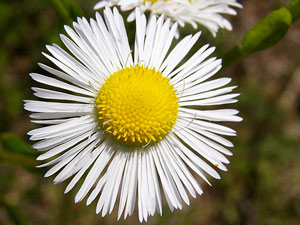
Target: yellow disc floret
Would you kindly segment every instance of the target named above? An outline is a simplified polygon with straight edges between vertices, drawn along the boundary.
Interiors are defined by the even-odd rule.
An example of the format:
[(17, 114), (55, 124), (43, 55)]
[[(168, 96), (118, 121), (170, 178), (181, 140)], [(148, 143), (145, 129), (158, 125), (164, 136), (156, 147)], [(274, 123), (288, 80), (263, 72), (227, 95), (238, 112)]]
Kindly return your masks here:
[(150, 142), (154, 142), (160, 140), (169, 132), (176, 122), (178, 111), (178, 100), (173, 85), (170, 85), (168, 78), (163, 77), (161, 72), (142, 66), (126, 67), (118, 71), (113, 74), (108, 78), (100, 89), (96, 101), (99, 115), (99, 119), (104, 129), (114, 135), (117, 139), (126, 144), (131, 145), (137, 145), (141, 146)]

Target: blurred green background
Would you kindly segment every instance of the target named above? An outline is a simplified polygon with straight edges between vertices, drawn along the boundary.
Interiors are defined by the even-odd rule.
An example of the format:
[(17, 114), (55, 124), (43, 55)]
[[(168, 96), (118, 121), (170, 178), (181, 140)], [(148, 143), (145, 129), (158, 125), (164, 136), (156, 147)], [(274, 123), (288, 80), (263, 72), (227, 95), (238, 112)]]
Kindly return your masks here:
[[(238, 90), (241, 94), (239, 102), (233, 106), (239, 110), (244, 122), (229, 125), (238, 131), (238, 137), (230, 139), (235, 143), (228, 172), (221, 172), (222, 180), (211, 180), (213, 188), (200, 181), (204, 189), (204, 194), (191, 201), (191, 205), (171, 213), (165, 203), (162, 217), (157, 215), (150, 218), (148, 224), (196, 225), (201, 224), (300, 224), (300, 54), (300, 20), (292, 25), (282, 40), (272, 47), (252, 55), (220, 72), (217, 76), (233, 77), (233, 83), (239, 86)], [(103, 218), (95, 213), (95, 204), (88, 207), (82, 202), (77, 204), (73, 201), (78, 185), (74, 191), (66, 195), (62, 194), (66, 184), (52, 185), (52, 178), (43, 178), (44, 169), (35, 169), (37, 153), (31, 149), (26, 133), (36, 125), (31, 124), (28, 115), (23, 109), (23, 99), (33, 99), (30, 87), (36, 85), (27, 75), (31, 72), (43, 72), (37, 66), (38, 61), (50, 64), (42, 55), (40, 51), (46, 51), (45, 45), (53, 43), (61, 44), (58, 34), (63, 32), (63, 23), (70, 23), (71, 19), (81, 14), (87, 17), (94, 17), (93, 6), (97, 0), (63, 0), (68, 9), (62, 8), (59, 0), (1, 0), (0, 5), (0, 225), (44, 225), (131, 224), (139, 224), (136, 213), (125, 221), (116, 222), (116, 210), (110, 215)], [(206, 43), (217, 46), (216, 56), (220, 57), (241, 42), (246, 32), (270, 12), (288, 4), (287, 0), (245, 0), (240, 2), (245, 6), (236, 17), (228, 17), (234, 28), (234, 32), (220, 31), (215, 39), (204, 29), (199, 45)], [(188, 26), (180, 31), (182, 35), (196, 32)], [(133, 23), (127, 26), (132, 30)]]

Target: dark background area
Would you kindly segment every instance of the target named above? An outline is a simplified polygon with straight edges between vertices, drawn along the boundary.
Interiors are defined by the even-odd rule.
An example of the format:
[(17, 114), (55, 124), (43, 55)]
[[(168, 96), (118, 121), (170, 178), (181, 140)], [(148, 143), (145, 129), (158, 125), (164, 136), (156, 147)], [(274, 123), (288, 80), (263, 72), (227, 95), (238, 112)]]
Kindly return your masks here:
[[(250, 56), (216, 75), (233, 77), (233, 83), (239, 86), (238, 90), (241, 94), (238, 103), (231, 107), (237, 108), (244, 119), (241, 123), (228, 125), (238, 131), (238, 136), (231, 139), (235, 145), (228, 172), (220, 172), (222, 180), (211, 180), (212, 187), (200, 181), (204, 189), (204, 194), (191, 201), (191, 205), (172, 213), (164, 203), (163, 216), (156, 215), (149, 219), (148, 225), (229, 224), (299, 224), (300, 218), (300, 60), (300, 24), (298, 20), (289, 30), (285, 37), (275, 46)], [(0, 157), (0, 224), (56, 225), (119, 224), (139, 224), (136, 213), (125, 221), (116, 222), (116, 210), (110, 215), (103, 218), (95, 213), (95, 203), (87, 207), (84, 201), (75, 205), (73, 198), (79, 185), (69, 195), (62, 194), (67, 182), (57, 185), (52, 185), (52, 178), (43, 178), (44, 170), (34, 168), (37, 164), (26, 133), (34, 127), (23, 107), (23, 99), (33, 99), (30, 87), (36, 85), (27, 74), (31, 72), (41, 72), (37, 65), (38, 61), (51, 65), (42, 55), (40, 51), (46, 51), (45, 45), (53, 43), (61, 44), (58, 34), (63, 32), (63, 21), (57, 14), (51, 0), (1, 0), (0, 5)], [(241, 41), (246, 32), (271, 11), (287, 5), (288, 0), (240, 0), (244, 7), (235, 17), (228, 17), (235, 29), (231, 32), (221, 30), (215, 40), (207, 31), (203, 32), (199, 45), (206, 43), (217, 46), (216, 56), (220, 57)], [(86, 18), (94, 17), (93, 6), (97, 1), (76, 0)], [(17, 144), (25, 154), (21, 155), (6, 150)], [(181, 32), (182, 35), (196, 32), (187, 25)], [(131, 24), (129, 28), (135, 27)]]

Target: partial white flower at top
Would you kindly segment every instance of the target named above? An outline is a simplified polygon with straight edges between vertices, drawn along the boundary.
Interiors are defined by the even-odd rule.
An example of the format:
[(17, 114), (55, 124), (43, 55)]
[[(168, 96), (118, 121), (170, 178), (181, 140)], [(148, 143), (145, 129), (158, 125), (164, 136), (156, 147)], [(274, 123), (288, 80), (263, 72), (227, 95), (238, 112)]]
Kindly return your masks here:
[(210, 109), (215, 105), (223, 105), (236, 102), (235, 98), (240, 94), (230, 93), (236, 86), (225, 86), (232, 80), (228, 78), (209, 79), (221, 69), (221, 59), (208, 58), (216, 48), (206, 45), (196, 51), (192, 57), (183, 61), (200, 36), (200, 33), (183, 38), (174, 48), (170, 49), (178, 24), (170, 25), (170, 20), (163, 17), (152, 16), (147, 24), (145, 15), (136, 10), (136, 29), (135, 48), (131, 52), (123, 19), (116, 8), (112, 11), (107, 7), (104, 11), (104, 19), (96, 12), (96, 20), (83, 18), (73, 23), (74, 29), (64, 26), (68, 36), (60, 35), (62, 41), (68, 50), (64, 50), (56, 44), (46, 47), (51, 54), (43, 53), (57, 68), (39, 64), (47, 73), (46, 75), (35, 73), (29, 75), (44, 87), (33, 87), (34, 95), (43, 100), (26, 100), (24, 106), (26, 110), (33, 112), (30, 116), (33, 122), (45, 126), (29, 131), (30, 140), (38, 142), (32, 146), (42, 153), (36, 160), (49, 160), (39, 167), (53, 166), (44, 176), (56, 175), (53, 183), (60, 183), (72, 177), (65, 191), (69, 192), (82, 177), (83, 182), (75, 197), (77, 203), (87, 196), (87, 206), (97, 198), (96, 212), (105, 215), (112, 212), (118, 201), (118, 217), (131, 215), (137, 205), (140, 222), (157, 212), (162, 215), (162, 199), (165, 198), (171, 210), (183, 208), (183, 203), (190, 204), (190, 196), (195, 197), (204, 193), (194, 174), (196, 174), (209, 184), (206, 174), (220, 180), (217, 170), (227, 171), (225, 165), (230, 161), (224, 156), (233, 154), (227, 149), (234, 145), (222, 136), (236, 136), (236, 131), (215, 122), (226, 121), (242, 121), (236, 109)]
[(237, 13), (232, 7), (242, 8), (242, 5), (235, 0), (102, 0), (95, 5), (93, 9), (100, 9), (103, 7), (116, 5), (120, 6), (122, 11), (133, 10), (128, 17), (128, 21), (131, 21), (135, 19), (135, 14), (134, 10), (137, 6), (142, 12), (146, 11), (150, 11), (152, 15), (154, 14), (159, 15), (164, 14), (166, 18), (170, 18), (173, 21), (177, 21), (179, 25), (183, 27), (187, 23), (191, 24), (196, 30), (199, 24), (201, 24), (209, 29), (209, 30), (215, 37), (219, 27), (228, 30), (232, 30), (232, 27), (229, 21), (222, 16), (222, 14), (236, 15)]

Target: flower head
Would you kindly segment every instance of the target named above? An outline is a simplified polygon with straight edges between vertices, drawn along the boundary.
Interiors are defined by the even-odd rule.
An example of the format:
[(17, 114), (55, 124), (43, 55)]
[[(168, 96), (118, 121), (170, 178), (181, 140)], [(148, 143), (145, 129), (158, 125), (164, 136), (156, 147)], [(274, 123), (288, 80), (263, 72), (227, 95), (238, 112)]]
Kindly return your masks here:
[(236, 11), (232, 7), (240, 8), (243, 6), (235, 0), (102, 0), (95, 5), (93, 9), (99, 9), (105, 6), (111, 6), (116, 5), (120, 6), (121, 10), (125, 11), (129, 10), (133, 10), (128, 17), (128, 21), (131, 21), (135, 19), (135, 14), (134, 10), (137, 6), (142, 12), (149, 11), (153, 14), (159, 15), (164, 14), (168, 18), (169, 18), (173, 21), (177, 21), (179, 25), (183, 27), (187, 23), (191, 24), (196, 30), (199, 24), (200, 24), (208, 28), (211, 33), (215, 36), (219, 28), (227, 29), (228, 30), (232, 30), (232, 27), (229, 21), (222, 16), (222, 14), (236, 15)]
[(34, 123), (45, 125), (29, 132), (30, 139), (37, 142), (32, 146), (42, 153), (37, 160), (50, 160), (39, 167), (53, 166), (44, 176), (56, 175), (53, 183), (59, 183), (73, 177), (64, 192), (70, 191), (80, 179), (84, 179), (74, 201), (78, 202), (88, 195), (87, 204), (97, 199), (96, 213), (102, 212), (102, 216), (111, 213), (118, 200), (118, 217), (131, 215), (137, 202), (140, 221), (147, 220), (148, 215), (154, 215), (155, 211), (162, 213), (162, 199), (164, 195), (171, 210), (181, 208), (184, 202), (189, 205), (189, 195), (195, 198), (197, 193), (201, 195), (203, 191), (193, 173), (198, 175), (209, 184), (206, 174), (219, 179), (218, 169), (226, 171), (225, 164), (230, 163), (225, 156), (233, 154), (226, 148), (234, 146), (220, 135), (236, 136), (236, 131), (214, 122), (223, 121), (240, 121), (237, 110), (231, 109), (205, 110), (205, 106), (221, 105), (236, 102), (235, 98), (239, 94), (229, 94), (236, 86), (223, 87), (230, 82), (231, 78), (221, 78), (208, 81), (221, 67), (221, 59), (208, 58), (215, 48), (205, 45), (191, 57), (181, 64), (201, 34), (190, 35), (181, 40), (174, 48), (170, 50), (177, 26), (176, 22), (170, 28), (170, 19), (164, 21), (163, 17), (152, 16), (147, 25), (146, 16), (136, 10), (136, 34), (134, 52), (130, 50), (126, 31), (122, 17), (116, 8), (112, 11), (107, 7), (104, 11), (104, 19), (96, 12), (96, 20), (92, 19), (88, 22), (84, 17), (73, 23), (74, 29), (64, 26), (69, 37), (64, 35), (60, 36), (68, 51), (54, 44), (46, 47), (51, 54), (42, 53), (56, 65), (57, 69), (45, 65), (39, 64), (49, 75), (45, 75), (34, 73), (30, 74), (33, 79), (49, 88), (33, 87), (34, 95), (44, 100), (25, 100), (25, 109), (32, 112), (31, 117)]

